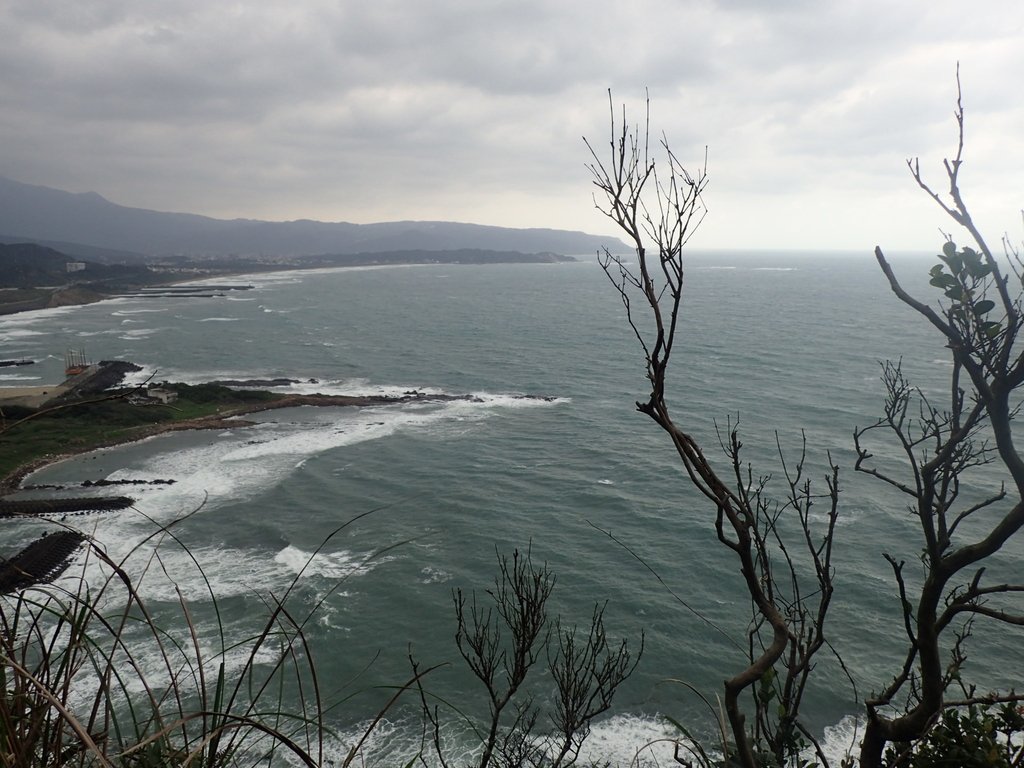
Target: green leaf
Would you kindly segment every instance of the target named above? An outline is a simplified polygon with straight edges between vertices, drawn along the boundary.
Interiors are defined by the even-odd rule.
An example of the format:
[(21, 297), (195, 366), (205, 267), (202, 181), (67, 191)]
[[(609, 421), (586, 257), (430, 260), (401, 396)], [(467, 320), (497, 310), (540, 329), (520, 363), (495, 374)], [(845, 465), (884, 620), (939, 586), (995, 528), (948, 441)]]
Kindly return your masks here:
[(990, 300), (984, 299), (974, 304), (973, 309), (975, 315), (980, 316), (987, 313), (995, 308), (995, 302)]
[(963, 264), (970, 270), (971, 266), (976, 267), (981, 265), (981, 256), (976, 252), (966, 247), (960, 254)]
[(930, 269), (929, 274), (934, 278), (942, 274), (944, 267), (942, 263), (936, 264)]
[(942, 247), (943, 253), (946, 257), (951, 257), (955, 256), (957, 249), (955, 243), (951, 241), (947, 241)]
[(964, 291), (960, 285), (952, 285), (945, 291), (945, 295), (952, 300), (959, 301), (964, 298)]
[(1001, 329), (1001, 325), (999, 322), (989, 321), (991, 322), (986, 322), (981, 325), (981, 330), (987, 338), (992, 339), (1000, 333)]

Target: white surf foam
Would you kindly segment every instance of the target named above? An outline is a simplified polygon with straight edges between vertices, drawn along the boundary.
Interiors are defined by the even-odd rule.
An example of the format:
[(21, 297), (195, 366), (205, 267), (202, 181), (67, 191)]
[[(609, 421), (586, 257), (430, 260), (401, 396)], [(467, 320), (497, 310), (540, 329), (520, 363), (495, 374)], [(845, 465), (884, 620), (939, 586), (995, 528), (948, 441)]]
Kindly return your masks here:
[[(620, 766), (632, 768), (660, 768), (677, 764), (674, 758), (677, 746), (682, 759), (692, 759), (694, 765), (701, 765), (697, 752), (677, 729), (661, 716), (624, 714), (614, 716), (595, 723), (579, 755), (578, 764)], [(376, 766), (404, 764), (415, 757), (421, 745), (419, 723), (389, 721), (385, 719), (366, 741), (361, 754), (362, 764)], [(849, 752), (854, 731), (853, 718), (846, 718), (826, 732), (823, 750), (832, 765), (838, 765)], [(446, 728), (446, 743), (451, 751), (447, 756), (452, 764), (462, 764), (474, 754), (474, 739), (470, 733)], [(339, 741), (328, 745), (328, 753), (344, 756), (348, 747), (361, 737), (369, 723), (359, 723), (348, 728)], [(721, 757), (712, 743), (702, 745), (712, 759)], [(424, 755), (428, 765), (436, 765), (436, 757), (429, 748)], [(816, 765), (816, 755), (807, 753), (806, 758)]]
[(120, 333), (119, 338), (123, 340), (136, 340), (148, 338), (150, 336), (163, 330), (162, 328), (142, 328), (144, 329), (127, 330), (127, 331), (120, 329), (116, 332)]
[[(141, 464), (112, 473), (108, 478), (112, 480), (129, 479), (151, 480), (162, 479), (175, 479), (175, 485), (134, 486), (132, 492), (141, 511), (163, 523), (176, 518), (186, 511), (202, 507), (209, 511), (233, 500), (244, 501), (278, 483), (290, 469), (275, 462), (255, 462), (246, 465), (239, 463), (229, 465), (224, 462), (224, 455), (244, 443), (237, 437), (213, 438), (217, 441), (200, 446), (158, 454)], [(252, 440), (255, 436), (255, 430), (249, 430), (244, 438)]]
[(152, 379), (159, 373), (159, 369), (151, 365), (141, 362), (133, 361), (141, 370), (126, 373), (121, 383), (126, 386), (135, 386), (140, 385)]
[(592, 730), (581, 751), (579, 762), (583, 764), (605, 764), (651, 768), (673, 764), (675, 739), (682, 737), (675, 728), (662, 718), (654, 716), (626, 715), (616, 715), (594, 724)]
[[(117, 705), (126, 691), (129, 696), (139, 697), (168, 686), (174, 677), (176, 690), (186, 711), (197, 707), (200, 694), (198, 670), (202, 666), (212, 695), (220, 666), (224, 665), (225, 678), (230, 685), (242, 675), (247, 665), (273, 665), (281, 652), (272, 639), (254, 650), (252, 641), (222, 649), (217, 636), (199, 636), (195, 638), (187, 634), (187, 620), (180, 615), (174, 619), (156, 620), (154, 624), (161, 635), (159, 642), (145, 625), (129, 625), (122, 635), (123, 645), (116, 654), (114, 664), (121, 670), (111, 700)], [(76, 677), (69, 700), (73, 708), (90, 706), (98, 685), (93, 667), (85, 667)], [(105, 639), (98, 632), (94, 638)]]
[[(841, 765), (843, 760), (847, 757), (858, 753), (863, 732), (863, 724), (859, 718), (852, 716), (846, 716), (836, 724), (825, 728), (821, 741), (822, 750), (828, 760), (830, 765), (835, 766)], [(810, 760), (817, 760), (812, 749), (805, 757)]]
[[(196, 434), (194, 441), (180, 435), (153, 437), (144, 442), (145, 448), (111, 450), (141, 457), (107, 476), (109, 480), (143, 480), (174, 479), (174, 484), (132, 485), (130, 495), (137, 500), (133, 509), (93, 518), (77, 518), (117, 562), (123, 559), (153, 531), (151, 519), (165, 525), (196, 509), (204, 516), (263, 494), (295, 472), (308, 456), (410, 430), (433, 430), (440, 440), (457, 434), (506, 407), (552, 405), (547, 401), (521, 401), (505, 396), (490, 396), (482, 402), (455, 401), (366, 408), (304, 408), (269, 412), (259, 417), (273, 419), (252, 427)], [(274, 553), (209, 544), (192, 552), (221, 597), (251, 594), (253, 584), (287, 586), (301, 571), (303, 581), (324, 582), (316, 589), (326, 589), (326, 582), (361, 575), (370, 567), (361, 555), (346, 551), (325, 551), (310, 559), (311, 553), (291, 544)], [(187, 599), (203, 603), (209, 600), (206, 584), (189, 555), (167, 540), (160, 549), (160, 556)], [(149, 600), (176, 601), (175, 585), (154, 570), (143, 582), (142, 595)], [(141, 569), (156, 542), (149, 542), (131, 556)], [(426, 579), (445, 580), (447, 573), (424, 573)], [(90, 581), (102, 578), (98, 567), (90, 571)], [(167, 449), (160, 450), (160, 440), (167, 440)]]
[(424, 584), (443, 583), (450, 581), (453, 578), (451, 573), (443, 569), (430, 566), (425, 566), (420, 572), (422, 577), (420, 581)]
[(406, 429), (419, 429), (456, 417), (459, 410), (466, 410), (464, 417), (484, 415), (478, 411), (448, 407), (431, 410), (414, 407), (396, 408), (388, 406), (362, 409), (352, 417), (336, 422), (305, 426), (298, 429), (266, 430), (261, 433), (261, 439), (237, 447), (220, 456), (218, 461), (230, 472), (235, 472), (234, 467), (250, 467), (256, 460), (271, 457), (294, 457), (314, 455), (331, 449), (386, 437)]
[(13, 342), (22, 339), (45, 335), (43, 332), (24, 328), (0, 326), (0, 342)]
[(112, 475), (111, 480), (129, 476), (144, 479), (172, 477), (179, 481), (173, 486), (160, 486), (161, 495), (169, 496), (206, 491), (214, 505), (220, 497), (243, 499), (276, 483), (295, 468), (295, 459), (319, 454), (332, 449), (387, 437), (399, 431), (429, 429), (451, 423), (466, 424), (488, 418), (499, 410), (548, 407), (567, 402), (565, 398), (549, 400), (479, 393), (479, 401), (457, 400), (442, 403), (428, 402), (358, 408), (336, 408), (302, 409), (300, 418), (286, 422), (288, 411), (270, 412), (260, 418), (272, 419), (251, 428), (232, 432), (222, 440), (185, 451), (179, 450), (156, 458), (146, 467)]
[[(659, 717), (632, 715), (618, 715), (593, 724), (592, 730), (579, 755), (577, 765), (604, 765), (637, 768), (662, 768), (673, 764), (675, 730)], [(373, 768), (409, 764), (422, 751), (423, 759), (428, 766), (440, 766), (432, 747), (422, 744), (422, 724), (417, 720), (398, 721), (385, 719), (367, 736), (359, 755), (359, 764)], [(479, 733), (475, 738), (466, 724), (452, 721), (443, 726), (442, 741), (445, 746), (445, 756), (450, 765), (470, 764), (480, 751)], [(348, 749), (362, 738), (370, 723), (366, 722), (351, 725), (326, 745), (326, 755), (344, 760)]]
[(22, 312), (0, 318), (0, 330), (10, 328), (18, 328), (40, 322), (44, 322), (56, 317), (70, 313), (76, 310), (77, 306), (71, 305), (71, 306), (34, 310)]
[(368, 560), (366, 555), (359, 555), (345, 551), (323, 551), (314, 553), (289, 545), (275, 555), (274, 562), (281, 566), (288, 572), (297, 576), (301, 573), (305, 577), (320, 577), (334, 581), (342, 580), (367, 573), (377, 564), (384, 562), (387, 558)]

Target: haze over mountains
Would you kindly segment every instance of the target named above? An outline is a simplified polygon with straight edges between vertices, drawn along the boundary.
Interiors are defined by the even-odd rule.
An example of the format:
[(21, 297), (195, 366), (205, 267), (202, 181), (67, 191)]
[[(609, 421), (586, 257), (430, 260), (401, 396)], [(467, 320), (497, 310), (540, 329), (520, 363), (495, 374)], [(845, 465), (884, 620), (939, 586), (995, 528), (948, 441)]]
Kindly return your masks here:
[(621, 251), (625, 246), (614, 238), (591, 235), (580, 232), (546, 229), (517, 229), (448, 222), (406, 221), (368, 224), (330, 223), (307, 220), (276, 222), (245, 219), (223, 220), (193, 214), (160, 212), (117, 205), (93, 192), (74, 193), (23, 183), (0, 177), (0, 242), (34, 241), (78, 257), (104, 261), (127, 261), (145, 256), (187, 255), (192, 256), (289, 256), (422, 250), (489, 249), (530, 253), (546, 251), (568, 254), (590, 254), (605, 246)]

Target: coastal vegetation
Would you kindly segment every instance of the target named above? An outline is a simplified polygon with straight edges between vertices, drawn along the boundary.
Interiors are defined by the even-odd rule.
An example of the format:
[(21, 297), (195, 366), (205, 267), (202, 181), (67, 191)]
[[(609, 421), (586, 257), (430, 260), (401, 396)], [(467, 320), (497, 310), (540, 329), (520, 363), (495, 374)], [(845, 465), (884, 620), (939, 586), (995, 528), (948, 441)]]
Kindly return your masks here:
[(40, 410), (17, 406), (0, 407), (0, 476), (3, 486), (9, 488), (24, 471), (44, 460), (135, 440), (163, 431), (217, 425), (219, 420), (261, 404), (271, 403), (282, 398), (280, 394), (256, 390), (238, 390), (215, 385), (170, 384), (166, 386), (178, 395), (172, 404), (155, 402), (142, 406), (130, 401), (134, 388), (61, 404)]
[[(314, 658), (304, 631), (311, 614), (295, 613), (290, 594), (301, 573), (283, 595), (266, 597), (263, 626), (249, 637), (231, 637), (219, 620), (216, 646), (211, 650), (195, 633), (189, 600), (179, 591), (178, 614), (174, 620), (156, 620), (140, 589), (153, 557), (169, 547), (180, 547), (173, 526), (159, 527), (125, 557), (114, 562), (101, 547), (70, 530), (48, 535), (38, 542), (63, 553), (58, 573), (84, 541), (86, 549), (81, 576), (68, 585), (43, 583), (57, 573), (38, 573), (32, 584), (10, 584), (0, 596), (0, 767), (17, 768), (203, 766), (207, 768), (267, 764), (324, 765), (324, 709)], [(206, 598), (217, 604), (217, 596), (206, 581)], [(146, 659), (158, 659), (155, 671), (146, 671)]]

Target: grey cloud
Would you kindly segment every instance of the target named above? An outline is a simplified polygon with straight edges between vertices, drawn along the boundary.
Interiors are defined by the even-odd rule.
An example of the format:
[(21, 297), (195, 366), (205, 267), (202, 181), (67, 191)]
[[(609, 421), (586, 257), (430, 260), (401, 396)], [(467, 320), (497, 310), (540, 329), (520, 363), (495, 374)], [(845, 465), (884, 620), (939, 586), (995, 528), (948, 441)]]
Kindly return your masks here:
[[(212, 214), (350, 219), (437, 217), (522, 226), (606, 227), (591, 213), (581, 134), (602, 145), (608, 138), (607, 87), (634, 119), (642, 116), (645, 88), (651, 89), (653, 128), (665, 131), (680, 154), (697, 162), (710, 144), (712, 176), (735, 215), (745, 207), (767, 210), (764, 197), (812, 195), (817, 206), (830, 187), (850, 196), (904, 184), (902, 157), (948, 151), (955, 60), (963, 60), (971, 123), (989, 155), (1023, 116), (1012, 95), (1024, 63), (1020, 45), (1024, 10), (1015, 0), (995, 0), (965, 16), (962, 5), (945, 0), (928, 3), (787, 1), (643, 0), (639, 3), (451, 0), (431, 2), (305, 0), (235, 4), (179, 0), (96, 0), (78, 5), (50, 0), (0, 0), (7, 22), (19, 30), (1, 50), (0, 174), (79, 191), (94, 189), (120, 203)], [(996, 115), (999, 129), (981, 127)], [(792, 231), (779, 228), (780, 246)], [(828, 238), (824, 229), (806, 237)]]

